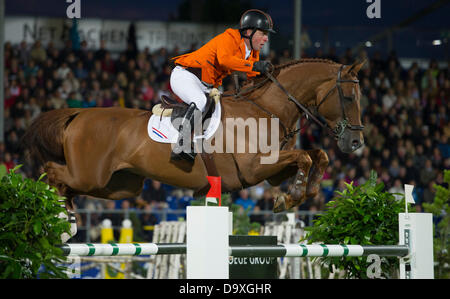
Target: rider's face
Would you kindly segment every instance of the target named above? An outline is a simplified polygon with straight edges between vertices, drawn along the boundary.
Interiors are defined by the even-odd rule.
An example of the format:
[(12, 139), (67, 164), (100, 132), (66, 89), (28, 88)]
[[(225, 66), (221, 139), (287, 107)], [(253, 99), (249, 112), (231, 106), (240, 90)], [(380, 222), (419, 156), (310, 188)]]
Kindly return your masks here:
[(253, 36), (252, 41), (253, 49), (257, 51), (260, 51), (264, 45), (269, 39), (268, 34), (268, 32), (264, 32), (260, 30), (257, 30)]

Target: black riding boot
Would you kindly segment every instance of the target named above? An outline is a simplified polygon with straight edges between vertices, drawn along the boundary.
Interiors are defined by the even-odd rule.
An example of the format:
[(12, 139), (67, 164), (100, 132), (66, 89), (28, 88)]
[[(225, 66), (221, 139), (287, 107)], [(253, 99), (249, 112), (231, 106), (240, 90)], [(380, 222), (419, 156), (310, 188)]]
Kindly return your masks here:
[(179, 160), (183, 159), (191, 161), (195, 161), (196, 154), (193, 149), (193, 140), (191, 140), (191, 145), (189, 149), (183, 148), (183, 147), (190, 138), (193, 130), (193, 126), (194, 112), (198, 110), (195, 103), (191, 103), (188, 108), (184, 117), (183, 118), (181, 123), (178, 129), (179, 133), (179, 136), (176, 144), (172, 150), (171, 159), (175, 160)]

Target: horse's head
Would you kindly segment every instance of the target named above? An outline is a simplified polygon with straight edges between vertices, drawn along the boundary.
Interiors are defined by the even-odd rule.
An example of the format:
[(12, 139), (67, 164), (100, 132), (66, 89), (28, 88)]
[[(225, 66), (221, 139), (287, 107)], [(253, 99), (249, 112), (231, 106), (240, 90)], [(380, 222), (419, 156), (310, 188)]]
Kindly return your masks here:
[(355, 63), (350, 66), (341, 66), (336, 77), (320, 85), (317, 90), (316, 94), (317, 112), (325, 119), (327, 124), (332, 130), (340, 150), (345, 153), (349, 153), (354, 151), (361, 147), (364, 143), (364, 138), (362, 133), (363, 127), (361, 121), (360, 96), (361, 95), (357, 77), (359, 71), (366, 61), (359, 63)]

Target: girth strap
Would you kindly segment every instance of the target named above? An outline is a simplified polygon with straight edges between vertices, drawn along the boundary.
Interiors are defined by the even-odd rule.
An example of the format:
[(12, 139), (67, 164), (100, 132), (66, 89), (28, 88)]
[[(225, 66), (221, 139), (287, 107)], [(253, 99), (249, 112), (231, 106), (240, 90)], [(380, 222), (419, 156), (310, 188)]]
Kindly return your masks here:
[(206, 153), (202, 151), (201, 155), (200, 155), (204, 163), (207, 170), (208, 175), (211, 176), (219, 176), (218, 173), (215, 163), (214, 158), (212, 154)]

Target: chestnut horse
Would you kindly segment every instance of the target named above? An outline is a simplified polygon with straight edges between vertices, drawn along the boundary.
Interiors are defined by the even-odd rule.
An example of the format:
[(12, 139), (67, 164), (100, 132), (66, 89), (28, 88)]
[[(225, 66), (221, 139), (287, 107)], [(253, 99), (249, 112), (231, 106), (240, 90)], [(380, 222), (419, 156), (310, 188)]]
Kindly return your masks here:
[[(274, 212), (287, 210), (318, 194), (320, 181), (328, 162), (327, 154), (321, 149), (308, 150), (294, 149), (296, 124), (305, 111), (298, 107), (315, 110), (335, 136), (340, 150), (349, 153), (363, 145), (363, 139), (360, 112), (360, 91), (356, 75), (364, 63), (345, 66), (328, 60), (316, 59), (303, 59), (275, 67), (270, 78), (263, 75), (245, 87), (240, 97), (223, 95), (221, 100), (222, 110), (221, 120), (241, 118), (245, 120), (251, 118), (269, 120), (267, 130), (270, 130), (270, 118), (279, 119), (279, 141), (284, 147), (278, 151), (278, 162), (271, 164), (261, 164), (261, 158), (269, 155), (261, 152), (232, 153), (224, 151), (211, 154), (218, 174), (222, 179), (223, 192), (229, 192), (255, 185), (266, 180), (272, 185), (279, 185), (287, 179), (296, 176), (289, 194), (279, 194), (275, 201)], [(115, 108), (58, 109), (43, 113), (36, 119), (27, 131), (23, 140), (33, 156), (41, 161), (47, 174), (49, 184), (56, 187), (67, 198), (66, 203), (70, 209), (73, 196), (81, 194), (108, 199), (117, 199), (138, 196), (142, 190), (144, 179), (148, 177), (170, 185), (194, 190), (196, 196), (205, 195), (208, 189), (207, 166), (199, 154), (190, 166), (186, 168), (187, 161), (171, 162), (171, 145), (156, 142), (148, 137), (147, 124), (152, 113), (146, 110)], [(249, 136), (245, 136), (246, 149), (248, 149)], [(223, 138), (233, 133), (225, 130)]]

